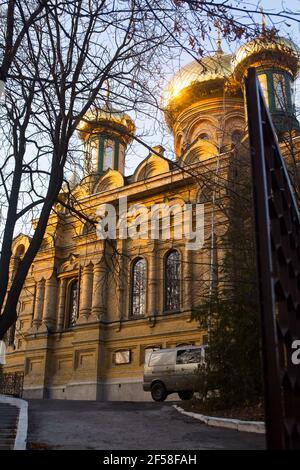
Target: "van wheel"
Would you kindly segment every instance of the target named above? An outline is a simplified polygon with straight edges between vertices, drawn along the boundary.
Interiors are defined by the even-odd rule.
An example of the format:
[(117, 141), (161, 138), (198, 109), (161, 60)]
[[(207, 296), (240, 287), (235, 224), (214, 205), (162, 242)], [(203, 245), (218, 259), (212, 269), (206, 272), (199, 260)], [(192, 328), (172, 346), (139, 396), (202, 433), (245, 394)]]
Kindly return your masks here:
[(188, 400), (192, 399), (194, 392), (192, 391), (182, 391), (178, 392), (178, 395), (181, 400)]
[(151, 388), (151, 395), (153, 400), (159, 402), (161, 402), (165, 400), (167, 396), (167, 392), (165, 387), (163, 383), (159, 382), (155, 383), (154, 383)]

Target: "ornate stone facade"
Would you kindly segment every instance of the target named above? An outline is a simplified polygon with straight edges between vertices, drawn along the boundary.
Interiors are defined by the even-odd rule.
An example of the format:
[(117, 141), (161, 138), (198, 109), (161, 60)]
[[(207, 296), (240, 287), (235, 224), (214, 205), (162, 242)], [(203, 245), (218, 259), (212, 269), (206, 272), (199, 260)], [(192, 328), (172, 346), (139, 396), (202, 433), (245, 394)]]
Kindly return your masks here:
[[(116, 205), (120, 198), (127, 198), (129, 208), (135, 204), (144, 204), (149, 212), (154, 203), (183, 204), (205, 202), (204, 247), (198, 250), (187, 250), (185, 240), (173, 237), (158, 240), (119, 238), (114, 242), (100, 240), (92, 224), (83, 221), (58, 204), (50, 219), (43, 244), (32, 266), (21, 296), (15, 334), (8, 348), (7, 371), (25, 371), (24, 397), (45, 398), (106, 400), (147, 400), (151, 397), (142, 390), (143, 363), (147, 349), (155, 347), (165, 348), (185, 344), (205, 344), (207, 332), (201, 330), (196, 322), (191, 320), (191, 309), (200, 303), (202, 286), (210, 282), (212, 262), (216, 264), (216, 256), (211, 257), (213, 187), (216, 175), (226, 181), (229, 162), (239, 143), (245, 141), (246, 127), (242, 81), (236, 79), (230, 56), (224, 56), (220, 50), (199, 69), (198, 61), (187, 67), (172, 82), (166, 92), (166, 119), (173, 134), (177, 162), (171, 162), (164, 158), (162, 147), (157, 145), (131, 176), (124, 177), (124, 152), (135, 128), (129, 116), (109, 109), (88, 115), (80, 128), (80, 137), (85, 141), (87, 158), (84, 179), (72, 189), (76, 207), (94, 221), (99, 207), (109, 203)], [(168, 294), (177, 297), (166, 303), (167, 257), (171, 252), (176, 253), (177, 270)], [(29, 238), (21, 234), (14, 241), (11, 273), (28, 246)], [(145, 276), (134, 292), (134, 276)], [(142, 271), (134, 271), (137, 260), (143, 260)], [(239, 75), (243, 63), (237, 56)], [(138, 300), (133, 314), (133, 300), (137, 295)], [(222, 230), (222, 220), (218, 220), (218, 230)]]

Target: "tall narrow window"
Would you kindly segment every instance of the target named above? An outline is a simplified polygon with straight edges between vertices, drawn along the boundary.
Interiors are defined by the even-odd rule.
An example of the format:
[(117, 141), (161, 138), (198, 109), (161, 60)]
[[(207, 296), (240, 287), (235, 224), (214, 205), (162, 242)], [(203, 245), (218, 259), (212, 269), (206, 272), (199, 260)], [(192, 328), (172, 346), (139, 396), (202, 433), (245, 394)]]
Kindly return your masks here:
[(291, 100), (291, 107), (294, 112), (295, 102), (295, 82), (292, 82), (290, 79), (289, 81), (290, 90)]
[(68, 327), (73, 327), (76, 323), (78, 316), (78, 280), (75, 280), (70, 284), (68, 292)]
[(259, 74), (258, 77), (259, 82), (263, 92), (264, 97), (266, 101), (267, 106), (269, 106), (269, 102), (268, 89), (267, 75), (265, 74)]
[(285, 79), (284, 75), (280, 74), (274, 74), (273, 78), (274, 80), (275, 105), (276, 109), (288, 110), (287, 109), (287, 97), (286, 90)]
[(111, 170), (113, 167), (113, 148), (110, 144), (105, 147), (105, 151), (103, 169), (104, 171), (110, 168)]
[(98, 139), (99, 141), (98, 136), (97, 138), (93, 138), (90, 142), (90, 147), (89, 170), (90, 171), (92, 172), (97, 170), (98, 166), (98, 146), (99, 144)]
[(139, 259), (134, 262), (132, 270), (132, 288), (131, 311), (131, 316), (141, 316), (145, 315), (146, 307), (146, 263), (144, 259)]
[(165, 311), (174, 311), (179, 310), (180, 306), (180, 279), (181, 275), (180, 262), (180, 256), (178, 250), (173, 250), (168, 253), (165, 259), (165, 267), (164, 271), (165, 279)]

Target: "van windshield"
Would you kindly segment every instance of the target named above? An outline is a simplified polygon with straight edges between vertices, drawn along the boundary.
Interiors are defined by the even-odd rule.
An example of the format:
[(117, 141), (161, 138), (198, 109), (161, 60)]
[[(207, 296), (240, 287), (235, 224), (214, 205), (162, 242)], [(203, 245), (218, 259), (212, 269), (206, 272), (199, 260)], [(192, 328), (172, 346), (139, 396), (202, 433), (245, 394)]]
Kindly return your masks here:
[(179, 364), (200, 363), (203, 361), (203, 353), (201, 349), (188, 349), (184, 350), (180, 350), (177, 352), (177, 356), (176, 363)]

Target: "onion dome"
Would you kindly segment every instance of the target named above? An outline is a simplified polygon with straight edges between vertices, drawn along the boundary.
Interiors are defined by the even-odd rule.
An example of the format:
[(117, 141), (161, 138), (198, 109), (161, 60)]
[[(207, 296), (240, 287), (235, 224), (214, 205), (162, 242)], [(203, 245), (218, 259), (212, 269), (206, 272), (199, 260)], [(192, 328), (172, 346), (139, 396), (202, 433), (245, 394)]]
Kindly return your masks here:
[(263, 65), (264, 67), (268, 64), (273, 68), (277, 66), (286, 70), (295, 79), (299, 70), (299, 66), (300, 50), (295, 43), (288, 39), (280, 37), (271, 38), (267, 38), (262, 35), (241, 46), (235, 54), (232, 60), (232, 64), (236, 78), (239, 80), (245, 75), (246, 70), (250, 67), (259, 67)]
[(223, 94), (225, 83), (227, 87), (232, 82), (231, 61), (232, 56), (224, 54), (219, 50), (216, 54), (198, 61), (195, 60), (180, 69), (169, 83), (163, 93), (163, 104), (165, 111), (165, 115), (166, 121), (170, 129), (172, 129), (173, 124), (180, 112), (201, 99), (206, 98), (220, 96)]
[(285, 38), (279, 37), (270, 38), (266, 36), (264, 29), (260, 36), (241, 46), (237, 51), (232, 60), (232, 66), (235, 77), (238, 81), (242, 82), (247, 73), (248, 68), (252, 67), (256, 68), (259, 81), (274, 124), (280, 139), (285, 133), (294, 130), (299, 131), (299, 124), (296, 118), (295, 111), (295, 104), (294, 83), (298, 73), (300, 65), (300, 50), (293, 42)]
[(127, 145), (132, 141), (135, 130), (135, 125), (130, 116), (126, 114), (111, 108), (104, 109), (94, 109), (88, 112), (78, 126), (79, 136), (84, 142), (93, 134), (97, 134), (105, 132), (111, 135), (115, 135), (122, 142)]

